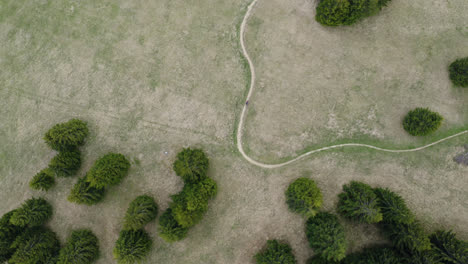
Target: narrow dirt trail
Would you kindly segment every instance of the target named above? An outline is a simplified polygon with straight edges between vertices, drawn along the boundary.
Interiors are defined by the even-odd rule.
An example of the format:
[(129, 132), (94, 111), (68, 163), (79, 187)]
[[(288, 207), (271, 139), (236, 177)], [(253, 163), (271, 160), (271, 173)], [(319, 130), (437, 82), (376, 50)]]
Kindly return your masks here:
[[(346, 147), (360, 147), (372, 149), (384, 152), (397, 153), (402, 153), (420, 151), (443, 142), (462, 135), (468, 133), (468, 130), (463, 131), (423, 146), (410, 149), (386, 149), (371, 145), (356, 143), (350, 143), (334, 145), (313, 150), (303, 154), (286, 162), (274, 164), (266, 164), (253, 159), (246, 154), (243, 148), (242, 141), (243, 129), (245, 121), (248, 105), (244, 104), (240, 117), (237, 132), (237, 147), (239, 151), (246, 160), (252, 164), (260, 167), (270, 169), (279, 168), (288, 165), (313, 154), (324, 151), (334, 149)], [(242, 49), (242, 53), (245, 59), (247, 60), (251, 74), (250, 85), (247, 96), (245, 100), (246, 102), (250, 100), (255, 86), (256, 77), (255, 68), (247, 51), (244, 37), (248, 19), (250, 16), (254, 7), (258, 0), (254, 0), (248, 7), (247, 11), (243, 19), (240, 29), (240, 44)]]

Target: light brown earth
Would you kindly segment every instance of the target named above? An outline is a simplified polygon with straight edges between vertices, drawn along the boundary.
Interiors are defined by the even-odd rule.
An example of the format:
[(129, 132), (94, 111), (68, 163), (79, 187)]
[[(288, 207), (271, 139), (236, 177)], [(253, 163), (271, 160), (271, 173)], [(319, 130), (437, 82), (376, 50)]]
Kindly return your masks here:
[[(312, 255), (304, 236), (304, 220), (287, 210), (284, 200), (284, 190), (296, 177), (307, 176), (316, 180), (323, 191), (326, 210), (333, 210), (342, 185), (352, 180), (362, 180), (372, 185), (388, 187), (402, 194), (429, 232), (438, 228), (452, 228), (464, 239), (468, 239), (468, 186), (467, 169), (452, 162), (452, 158), (463, 150), (467, 137), (463, 136), (419, 152), (402, 154), (383, 153), (355, 148), (320, 153), (280, 169), (268, 170), (248, 164), (238, 152), (235, 143), (236, 120), (242, 108), (248, 77), (240, 54), (238, 27), (250, 1), (138, 1), (6, 0), (0, 6), (0, 146), (0, 214), (15, 207), (31, 196), (43, 196), (54, 205), (55, 213), (50, 225), (63, 242), (73, 228), (91, 228), (99, 237), (102, 251), (98, 264), (113, 263), (111, 253), (127, 206), (134, 197), (146, 193), (155, 197), (162, 210), (167, 207), (170, 195), (180, 190), (183, 182), (172, 172), (172, 163), (177, 152), (187, 146), (202, 147), (211, 158), (210, 176), (218, 182), (219, 193), (202, 222), (191, 230), (187, 239), (170, 245), (158, 237), (155, 223), (148, 225), (147, 230), (154, 239), (154, 247), (146, 263), (253, 263), (252, 256), (264, 245), (266, 238), (288, 240), (301, 264)], [(468, 31), (466, 5), (460, 0), (447, 2), (415, 0), (410, 4), (396, 0), (378, 16), (366, 20), (355, 27), (342, 29), (325, 29), (315, 24), (313, 3), (306, 1), (260, 1), (254, 10), (246, 32), (246, 42), (254, 61), (259, 79), (250, 106), (244, 142), (249, 148), (248, 153), (266, 162), (275, 162), (315, 144), (333, 142), (336, 136), (361, 139), (360, 134), (375, 127), (378, 133), (363, 139), (406, 145), (414, 143), (400, 128), (401, 116), (414, 105), (426, 103), (447, 118), (441, 134), (466, 123), (466, 91), (450, 86), (444, 71), (448, 62), (467, 53)], [(82, 150), (85, 163), (79, 173), (81, 178), (96, 159), (109, 151), (120, 151), (132, 160), (131, 172), (122, 184), (109, 190), (102, 204), (90, 207), (69, 203), (66, 198), (76, 179), (60, 179), (55, 187), (47, 193), (29, 190), (28, 183), (33, 175), (46, 166), (54, 154), (43, 142), (42, 135), (54, 124), (75, 117), (82, 118), (89, 123), (91, 135)], [(358, 226), (345, 222), (351, 251), (381, 240), (377, 228)], [(326, 129), (331, 113), (336, 114), (336, 124)], [(369, 109), (375, 109), (375, 117), (369, 120)], [(320, 61), (312, 60), (319, 53)], [(323, 47), (335, 48), (333, 53)]]

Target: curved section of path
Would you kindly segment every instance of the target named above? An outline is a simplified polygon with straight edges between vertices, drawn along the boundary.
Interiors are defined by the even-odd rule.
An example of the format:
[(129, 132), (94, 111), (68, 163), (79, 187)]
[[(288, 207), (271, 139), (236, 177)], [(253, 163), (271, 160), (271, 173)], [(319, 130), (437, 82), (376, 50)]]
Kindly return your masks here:
[[(310, 151), (288, 161), (282, 163), (272, 164), (266, 164), (253, 159), (246, 154), (243, 148), (242, 142), (243, 128), (245, 121), (248, 105), (244, 104), (240, 117), (237, 132), (237, 147), (239, 151), (246, 160), (252, 164), (260, 167), (270, 169), (282, 167), (288, 165), (313, 154), (324, 151), (334, 149), (346, 147), (360, 147), (372, 149), (384, 152), (397, 153), (413, 152), (422, 150), (459, 136), (468, 133), (468, 130), (463, 131), (423, 146), (410, 149), (386, 149), (371, 145), (356, 143), (349, 143), (329, 146)], [(246, 48), (244, 36), (248, 19), (252, 12), (254, 6), (258, 0), (253, 0), (253, 2), (249, 5), (246, 13), (243, 19), (240, 29), (240, 44), (242, 49), (242, 53), (245, 59), (247, 60), (251, 74), (250, 85), (247, 96), (245, 101), (248, 102), (252, 95), (254, 88), (256, 79), (255, 68), (249, 55)]]

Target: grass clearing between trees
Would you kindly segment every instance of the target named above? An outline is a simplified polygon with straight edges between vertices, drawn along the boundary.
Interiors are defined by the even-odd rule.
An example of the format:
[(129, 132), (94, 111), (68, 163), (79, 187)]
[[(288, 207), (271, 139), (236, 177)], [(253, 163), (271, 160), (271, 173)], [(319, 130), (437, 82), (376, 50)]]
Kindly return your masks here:
[[(97, 264), (112, 263), (112, 251), (122, 226), (122, 218), (132, 200), (139, 195), (148, 194), (155, 198), (161, 213), (169, 207), (170, 195), (181, 191), (184, 183), (174, 172), (172, 166), (178, 152), (189, 146), (203, 149), (211, 161), (208, 176), (218, 183), (218, 192), (202, 220), (189, 231), (186, 239), (169, 245), (157, 235), (157, 220), (144, 227), (154, 242), (145, 263), (254, 263), (254, 255), (263, 248), (268, 239), (287, 240), (300, 264), (313, 255), (305, 236), (303, 218), (288, 209), (284, 193), (291, 182), (300, 177), (312, 178), (323, 193), (323, 210), (335, 212), (341, 187), (352, 180), (363, 181), (372, 186), (387, 187), (400, 194), (426, 230), (453, 229), (460, 239), (468, 239), (467, 168), (452, 162), (453, 157), (461, 153), (468, 137), (463, 136), (419, 152), (395, 154), (352, 148), (320, 153), (278, 170), (266, 170), (249, 165), (236, 150), (233, 134), (248, 80), (239, 51), (237, 29), (249, 1), (121, 1), (45, 1), (7, 0), (0, 8), (0, 97), (2, 121), (0, 127), (0, 184), (1, 214), (17, 207), (28, 198), (42, 196), (53, 205), (54, 213), (48, 224), (63, 244), (73, 229), (90, 229), (99, 239), (100, 255)], [(431, 139), (415, 139), (406, 134), (401, 125), (402, 117), (413, 107), (428, 107), (442, 114), (446, 121), (432, 137), (436, 138), (468, 125), (467, 105), (468, 91), (453, 87), (448, 78), (448, 65), (457, 58), (468, 55), (467, 7), (463, 0), (440, 3), (415, 0), (410, 3), (394, 0), (379, 14), (350, 27), (335, 29), (324, 28), (314, 21), (315, 7), (310, 1), (259, 0), (247, 27), (246, 43), (257, 70), (258, 85), (250, 105), (244, 140), (245, 147), (253, 157), (274, 162), (316, 145), (327, 145), (346, 139), (393, 145), (418, 145)], [(79, 117), (88, 123), (89, 135), (81, 150), (82, 166), (73, 178), (57, 178), (55, 186), (46, 193), (29, 189), (29, 181), (57, 155), (42, 140), (44, 133), (55, 124)], [(101, 203), (91, 207), (69, 203), (67, 198), (73, 185), (84, 176), (98, 158), (110, 152), (123, 153), (131, 163), (129, 172), (120, 185), (109, 188)], [(350, 252), (384, 239), (376, 228), (342, 220), (349, 243)]]

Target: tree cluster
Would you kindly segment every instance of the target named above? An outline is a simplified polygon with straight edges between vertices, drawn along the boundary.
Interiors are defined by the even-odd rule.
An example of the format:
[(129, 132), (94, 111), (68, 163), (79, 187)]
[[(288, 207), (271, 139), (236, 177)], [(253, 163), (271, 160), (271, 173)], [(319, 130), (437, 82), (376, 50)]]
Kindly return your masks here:
[(217, 187), (216, 182), (208, 177), (207, 174), (209, 161), (204, 152), (199, 149), (193, 149), (187, 148), (178, 153), (177, 158), (173, 166), (175, 173), (184, 180), (184, 186), (181, 192), (175, 195), (171, 196), (172, 201), (169, 208), (163, 214), (160, 219), (159, 226), (159, 233), (162, 238), (169, 242), (173, 242), (183, 239), (186, 235), (189, 228), (197, 224), (202, 218), (208, 208), (208, 202), (217, 194)]
[(105, 191), (110, 186), (119, 184), (123, 178), (127, 175), (130, 167), (129, 161), (121, 154), (109, 153), (98, 159), (84, 178), (78, 180), (72, 189), (68, 199), (70, 202), (74, 202), (79, 204), (92, 205), (98, 203), (104, 197)]
[(367, 17), (377, 14), (383, 7), (387, 5), (390, 0), (321, 0), (316, 9), (316, 21), (325, 26), (332, 26), (351, 25)]

